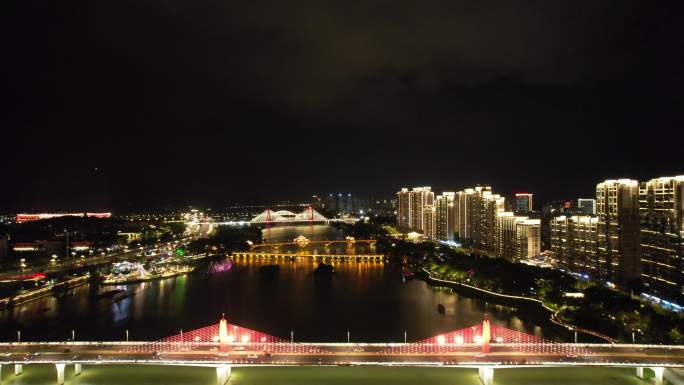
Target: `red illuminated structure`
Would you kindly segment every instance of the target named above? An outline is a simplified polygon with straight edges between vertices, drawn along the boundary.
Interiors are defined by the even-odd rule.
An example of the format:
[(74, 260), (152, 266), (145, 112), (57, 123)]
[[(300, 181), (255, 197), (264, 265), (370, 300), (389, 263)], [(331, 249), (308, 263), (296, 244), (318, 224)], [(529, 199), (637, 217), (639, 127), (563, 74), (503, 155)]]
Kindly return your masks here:
[(76, 217), (101, 218), (109, 218), (113, 215), (109, 212), (105, 212), (95, 213), (88, 212), (86, 213), (49, 213), (27, 214), (16, 214), (16, 223), (24, 223), (34, 221), (56, 218), (67, 216)]
[(180, 350), (193, 350), (210, 345), (219, 346), (222, 351), (229, 346), (243, 346), (246, 351), (259, 351), (275, 353), (298, 354), (327, 354), (324, 350), (304, 344), (292, 343), (288, 340), (228, 323), (226, 319), (222, 318), (219, 323), (198, 329), (172, 336), (143, 345), (133, 346), (126, 350), (134, 352), (172, 352)]
[(46, 274), (42, 273), (34, 273), (32, 274), (9, 275), (0, 275), (0, 282), (7, 281), (36, 281), (46, 279)]
[[(380, 344), (379, 350), (371, 351), (371, 347), (367, 346), (366, 354), (386, 356), (425, 356), (457, 354), (477, 349), (485, 353), (498, 349), (511, 350), (526, 354), (585, 355), (593, 353), (582, 345), (559, 343), (493, 324), (486, 318), (482, 323), (473, 326), (442, 334), (417, 342), (398, 344)], [(179, 334), (149, 343), (127, 347), (124, 351), (140, 353), (174, 353), (195, 350), (210, 350), (231, 351), (237, 346), (241, 346), (240, 351), (298, 355), (333, 355), (337, 353), (329, 348), (335, 343), (298, 343), (257, 331), (231, 324), (223, 317), (219, 323), (202, 328)]]
[(576, 354), (589, 354), (590, 352), (585, 348), (567, 344), (553, 342), (542, 338), (493, 324), (487, 319), (480, 324), (443, 334), (413, 343), (398, 345), (385, 350), (381, 354), (396, 355), (445, 354), (462, 351), (467, 348), (477, 346), (481, 347), (483, 353), (488, 353), (492, 347), (503, 344), (511, 346), (514, 350), (525, 353), (553, 353)]

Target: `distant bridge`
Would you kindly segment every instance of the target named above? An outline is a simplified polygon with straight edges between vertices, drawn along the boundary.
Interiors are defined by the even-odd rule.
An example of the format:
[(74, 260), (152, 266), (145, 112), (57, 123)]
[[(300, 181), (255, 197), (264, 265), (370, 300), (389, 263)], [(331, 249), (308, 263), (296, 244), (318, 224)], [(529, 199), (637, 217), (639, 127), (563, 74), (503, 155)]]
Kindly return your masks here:
[[(314, 260), (357, 260), (382, 261), (385, 255), (372, 253), (335, 254), (328, 252), (310, 251), (309, 246), (316, 245), (321, 245), (326, 249), (335, 244), (345, 244), (350, 247), (356, 245), (366, 245), (372, 248), (376, 244), (377, 240), (372, 239), (368, 240), (358, 240), (348, 237), (347, 239), (339, 240), (319, 240), (311, 241), (307, 239), (303, 243), (295, 242), (266, 243), (253, 245), (249, 251), (239, 252), (233, 252), (232, 258), (251, 259), (280, 259), (303, 258), (310, 258)], [(296, 248), (289, 251), (280, 251), (288, 246)]]
[[(366, 240), (358, 240), (351, 238), (339, 240), (306, 240), (306, 246), (313, 245), (321, 244), (325, 247), (328, 247), (334, 244), (346, 244), (350, 245), (361, 244), (365, 244), (370, 246), (374, 246), (378, 241), (374, 239)], [(264, 249), (270, 248), (278, 250), (277, 249), (283, 246), (298, 246), (301, 244), (297, 242), (280, 242), (278, 243), (268, 243), (256, 244), (251, 247), (251, 250)]]
[(306, 252), (288, 253), (266, 252), (234, 252), (231, 258), (244, 259), (286, 259), (309, 258), (313, 260), (321, 260), (340, 261), (344, 260), (365, 261), (381, 261), (384, 259), (384, 255), (380, 254), (339, 254), (314, 253)]
[(290, 211), (286, 210), (273, 211), (270, 208), (265, 210), (253, 218), (249, 223), (281, 223), (304, 222), (327, 222), (328, 219), (319, 213), (310, 206), (308, 206), (301, 212), (296, 214)]
[(347, 365), (451, 367), (477, 369), (483, 385), (492, 385), (495, 368), (555, 367), (636, 367), (636, 376), (644, 378), (645, 368), (653, 372), (656, 385), (662, 385), (666, 368), (684, 368), (684, 346), (617, 344), (584, 344), (558, 343), (492, 324), (487, 319), (480, 324), (436, 336), (422, 341), (406, 343), (301, 343), (277, 337), (231, 324), (222, 318), (219, 323), (152, 342), (46, 342), (2, 343), (0, 347), (4, 353), (0, 358), (0, 365), (14, 365), (14, 373), (19, 376), (28, 364), (54, 364), (56, 369), (56, 383), (62, 385), (65, 381), (65, 366), (73, 363), (76, 375), (80, 375), (84, 365), (105, 364), (207, 366), (216, 368), (217, 385), (225, 385), (230, 379), (231, 367), (254, 366), (290, 366)]
[(314, 210), (312, 206), (307, 206), (301, 213), (295, 213), (291, 211), (285, 210), (274, 211), (270, 209), (265, 210), (250, 220), (250, 224), (268, 224), (291, 223), (320, 223), (343, 222), (353, 223), (359, 220), (355, 218), (342, 219), (338, 218), (332, 219), (327, 218), (315, 210)]

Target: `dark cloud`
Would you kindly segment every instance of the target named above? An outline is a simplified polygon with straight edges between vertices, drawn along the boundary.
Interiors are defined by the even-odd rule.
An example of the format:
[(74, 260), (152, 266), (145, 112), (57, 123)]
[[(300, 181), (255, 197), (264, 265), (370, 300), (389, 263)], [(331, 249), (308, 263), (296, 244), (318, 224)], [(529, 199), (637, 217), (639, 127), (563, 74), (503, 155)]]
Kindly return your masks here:
[[(642, 1), (548, 2), (375, 1), (371, 2), (269, 1), (99, 1), (63, 3), (37, 0), (12, 2), (2, 34), (9, 37), (5, 57), (8, 111), (1, 119), (6, 130), (7, 178), (19, 187), (2, 192), (7, 207), (79, 205), (79, 188), (91, 179), (78, 177), (97, 164), (104, 168), (102, 193), (109, 205), (154, 205), (161, 201), (219, 203), (234, 200), (300, 197), (319, 190), (339, 189), (388, 194), (401, 184), (428, 183), (449, 189), (477, 182), (490, 183), (502, 190), (535, 189), (550, 198), (590, 192), (597, 178), (621, 175), (641, 177), (677, 172), (676, 142), (681, 141), (682, 38), (680, 4)], [(40, 191), (53, 188), (66, 193), (53, 197)], [(307, 183), (290, 183), (293, 175), (307, 177)], [(181, 185), (203, 186), (202, 190), (177, 188)], [(131, 191), (122, 180), (141, 187)], [(65, 172), (78, 182), (65, 183)]]

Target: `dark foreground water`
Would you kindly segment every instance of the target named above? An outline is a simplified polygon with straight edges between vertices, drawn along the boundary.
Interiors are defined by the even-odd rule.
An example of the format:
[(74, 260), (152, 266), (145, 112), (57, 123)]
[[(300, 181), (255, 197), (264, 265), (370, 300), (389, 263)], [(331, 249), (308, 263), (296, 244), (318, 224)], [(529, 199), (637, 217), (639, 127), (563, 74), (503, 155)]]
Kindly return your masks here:
[[(558, 332), (542, 319), (530, 320), (511, 308), (489, 304), (475, 298), (469, 298), (431, 287), (419, 280), (403, 281), (399, 269), (372, 262), (361, 263), (345, 262), (336, 264), (337, 273), (329, 278), (315, 277), (313, 273), (316, 264), (308, 261), (280, 262), (280, 272), (273, 276), (259, 274), (260, 263), (235, 261), (228, 271), (211, 274), (203, 270), (183, 277), (122, 286), (130, 295), (122, 300), (95, 297), (97, 289), (86, 286), (76, 289), (73, 295), (63, 298), (48, 297), (0, 313), (0, 341), (16, 340), (16, 330), (21, 330), (23, 340), (65, 340), (75, 330), (76, 340), (122, 340), (127, 329), (131, 340), (152, 340), (216, 323), (223, 312), (231, 323), (287, 338), (292, 330), (296, 341), (345, 341), (348, 330), (352, 341), (403, 341), (405, 330), (410, 342), (482, 322), (485, 312), (494, 323), (530, 333), (551, 338), (558, 337)], [(285, 241), (303, 233), (309, 239), (339, 237), (339, 231), (325, 226), (305, 226), (307, 227), (266, 230), (271, 241)], [(445, 315), (437, 311), (438, 303), (446, 307)]]

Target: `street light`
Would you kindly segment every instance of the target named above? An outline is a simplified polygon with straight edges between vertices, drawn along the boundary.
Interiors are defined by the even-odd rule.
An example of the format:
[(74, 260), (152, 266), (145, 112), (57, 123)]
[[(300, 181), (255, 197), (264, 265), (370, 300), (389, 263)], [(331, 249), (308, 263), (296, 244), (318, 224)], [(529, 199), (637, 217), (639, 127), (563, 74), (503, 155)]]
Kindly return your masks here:
[(126, 342), (129, 342), (129, 331), (127, 328), (125, 331)]
[(347, 342), (349, 345), (350, 341), (350, 331), (347, 331)]
[(17, 342), (21, 342), (21, 331), (19, 330), (17, 330)]
[(72, 341), (75, 341), (75, 330), (72, 329), (71, 333), (72, 335)]

